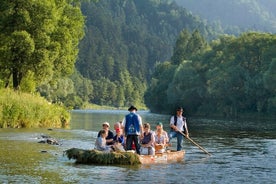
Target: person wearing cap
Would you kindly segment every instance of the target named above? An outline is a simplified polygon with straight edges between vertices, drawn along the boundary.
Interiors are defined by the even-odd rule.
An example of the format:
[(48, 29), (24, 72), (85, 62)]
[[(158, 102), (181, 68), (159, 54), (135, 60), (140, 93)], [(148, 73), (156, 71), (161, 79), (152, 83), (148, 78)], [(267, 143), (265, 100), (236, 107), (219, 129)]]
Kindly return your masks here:
[(132, 106), (128, 108), (129, 113), (124, 118), (122, 122), (122, 128), (126, 137), (126, 150), (132, 150), (132, 143), (134, 142), (135, 147), (137, 155), (138, 154), (140, 154), (139, 136), (143, 131), (142, 123), (142, 119), (141, 116), (136, 113), (137, 112), (137, 108), (134, 106)]
[[(105, 130), (107, 132), (106, 143), (108, 145), (112, 145), (113, 144), (113, 140), (114, 134), (109, 128), (110, 128), (110, 124), (108, 122), (104, 122), (102, 125), (104, 131)], [(97, 137), (100, 137), (100, 130), (99, 132)]]
[(176, 111), (176, 115), (172, 116), (170, 120), (170, 124), (171, 130), (169, 134), (169, 140), (171, 143), (171, 139), (176, 137), (177, 139), (177, 151), (180, 151), (182, 148), (183, 136), (180, 132), (180, 131), (185, 133), (188, 137), (189, 136), (188, 129), (186, 121), (186, 119), (183, 115), (183, 109), (182, 107), (178, 107)]

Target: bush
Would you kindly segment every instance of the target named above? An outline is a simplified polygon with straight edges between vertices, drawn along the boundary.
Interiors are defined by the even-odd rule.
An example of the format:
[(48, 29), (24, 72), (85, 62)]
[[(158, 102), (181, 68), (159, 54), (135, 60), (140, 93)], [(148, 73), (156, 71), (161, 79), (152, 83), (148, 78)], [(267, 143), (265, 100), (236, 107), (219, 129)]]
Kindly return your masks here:
[(70, 113), (63, 107), (59, 105), (55, 104), (51, 104), (46, 100), (38, 95), (34, 95), (25, 93), (18, 92), (8, 89), (0, 89), (0, 128), (4, 128), (8, 127), (15, 128), (31, 128), (46, 127), (57, 128), (64, 127), (68, 126), (68, 123), (70, 119)]

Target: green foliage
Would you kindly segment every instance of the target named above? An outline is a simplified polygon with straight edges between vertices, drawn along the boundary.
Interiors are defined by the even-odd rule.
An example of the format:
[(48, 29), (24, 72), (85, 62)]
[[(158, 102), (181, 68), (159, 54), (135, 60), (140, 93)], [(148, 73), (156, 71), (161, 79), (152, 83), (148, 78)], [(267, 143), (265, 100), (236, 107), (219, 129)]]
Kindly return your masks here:
[[(209, 91), (215, 88), (222, 96), (221, 100), (217, 100), (217, 104), (224, 107), (230, 107), (226, 109), (220, 108), (223, 113), (236, 116), (237, 113), (252, 112), (258, 112), (263, 113), (267, 112), (267, 101), (273, 94), (269, 93), (264, 87), (263, 75), (265, 74), (269, 67), (272, 60), (276, 55), (271, 54), (267, 55), (271, 47), (275, 48), (275, 35), (254, 33), (248, 33), (242, 35), (239, 37), (224, 45), (223, 53), (225, 53), (223, 63), (221, 59), (213, 61), (219, 68), (220, 72), (215, 77), (222, 81), (222, 85), (217, 85), (214, 87), (208, 86)], [(214, 77), (212, 77), (208, 79), (210, 85)], [(208, 73), (212, 73), (214, 72), (211, 68)], [(213, 96), (212, 92), (208, 95)]]
[(33, 72), (31, 71), (27, 71), (26, 76), (22, 79), (21, 84), (20, 91), (28, 93), (34, 93), (36, 90), (35, 76)]
[(276, 93), (276, 58), (273, 58), (272, 61), (269, 66), (268, 70), (264, 73), (263, 78), (264, 76), (264, 87), (269, 90), (273, 93)]
[(49, 101), (53, 103), (63, 104), (69, 109), (77, 109), (82, 108), (84, 103), (89, 101), (96, 94), (93, 94), (93, 86), (91, 81), (81, 76), (79, 72), (75, 70), (73, 74), (68, 78), (62, 77), (64, 78), (59, 78), (55, 81), (54, 82), (42, 85), (38, 88), (39, 93)]
[(197, 111), (197, 109), (201, 103), (202, 100), (205, 94), (205, 91), (204, 84), (195, 68), (193, 67), (191, 62), (185, 62), (185, 61), (177, 67), (174, 73), (174, 75), (170, 83), (169, 84), (167, 91), (167, 98), (170, 105), (170, 107), (181, 106), (181, 104), (185, 104), (185, 108), (189, 111)]
[(49, 104), (46, 100), (38, 96), (25, 93), (17, 92), (7, 89), (0, 89), (0, 127), (3, 128), (11, 127), (12, 128), (21, 128), (52, 127), (66, 127), (70, 119), (70, 115), (68, 111), (62, 107), (58, 105)]
[(176, 42), (176, 44), (174, 48), (174, 52), (172, 57), (171, 59), (173, 63), (177, 65), (181, 63), (185, 60), (190, 60), (194, 57), (199, 55), (205, 51), (208, 47), (207, 43), (198, 30), (193, 31), (193, 32), (191, 35), (187, 29), (184, 29), (180, 34)]
[(93, 81), (92, 84), (94, 89), (93, 97), (90, 98), (93, 103), (100, 105), (104, 105), (118, 107), (125, 107), (134, 104), (138, 107), (142, 107), (144, 106), (144, 102), (142, 97), (146, 88), (146, 87), (141, 81), (134, 77), (130, 75), (128, 71), (124, 71), (126, 72), (122, 72), (120, 76), (120, 80), (113, 82), (108, 79), (109, 78), (102, 78), (98, 80)]
[(164, 62), (157, 65), (155, 70), (153, 76), (152, 80), (146, 92), (145, 93), (145, 102), (152, 112), (165, 112), (170, 109), (169, 107), (169, 103), (167, 100), (167, 90), (169, 85), (173, 78), (174, 72), (176, 70), (176, 66), (168, 62)]
[(65, 151), (66, 156), (70, 159), (75, 159), (76, 163), (89, 164), (105, 164), (103, 165), (109, 164), (128, 165), (136, 165), (141, 164), (140, 160), (138, 155), (130, 152), (116, 152), (106, 153), (101, 151), (93, 150), (85, 150), (76, 148), (72, 148)]
[[(171, 56), (173, 44), (177, 35), (184, 27), (188, 30), (198, 29), (206, 38), (214, 35), (211, 28), (199, 19), (194, 17), (188, 12), (171, 1), (158, 1), (138, 0), (123, 1), (119, 0), (109, 1), (84, 1), (72, 0), (68, 1), (64, 0), (58, 1), (53, 0), (29, 1), (16, 0), (11, 2), (4, 0), (0, 6), (2, 12), (0, 25), (1, 29), (0, 50), (0, 85), (6, 87), (11, 86), (22, 91), (34, 93), (36, 90), (49, 101), (55, 103), (61, 103), (71, 108), (81, 108), (83, 104), (88, 102), (103, 105), (108, 105), (118, 107), (133, 105), (145, 107), (143, 96), (156, 62), (163, 62)], [(86, 17), (86, 34), (78, 48), (79, 41), (83, 36), (84, 18), (80, 11), (80, 4), (82, 12)], [(80, 50), (76, 67), (80, 73), (76, 74), (74, 67), (79, 48)]]
[[(60, 76), (65, 76), (72, 73), (78, 52), (78, 43), (84, 34), (83, 30), (84, 20), (79, 7), (69, 3), (65, 0), (58, 1), (52, 0), (30, 1), (24, 1), (18, 0), (12, 1), (4, 0), (1, 4), (0, 27), (1, 31), (0, 36), (0, 75), (7, 87), (12, 80), (13, 89), (19, 89), (21, 85), (22, 80), (28, 81), (29, 85), (32, 82), (31, 89), (26, 89), (27, 85), (24, 86), (24, 91), (33, 91), (33, 85), (38, 86), (45, 83), (56, 80)], [(30, 79), (30, 73), (35, 76)]]
[(184, 29), (186, 30), (181, 31), (177, 40), (174, 48), (174, 52), (172, 58), (171, 57), (172, 62), (176, 64), (180, 64), (182, 61), (187, 60), (190, 58), (190, 53), (188, 53), (188, 49), (187, 49), (189, 46), (189, 40), (191, 36), (191, 35), (188, 30)]
[[(195, 52), (190, 62), (184, 61), (178, 65), (167, 63), (158, 65), (152, 78), (151, 84), (146, 93), (145, 98), (148, 106), (151, 110), (161, 112), (168, 112), (172, 111), (175, 105), (181, 105), (187, 108), (189, 113), (206, 115), (212, 114), (229, 117), (236, 117), (240, 115), (249, 113), (263, 115), (270, 114), (271, 117), (276, 108), (275, 103), (275, 63), (276, 53), (272, 51), (276, 47), (275, 35), (249, 32), (242, 34), (239, 38), (226, 36), (212, 42), (211, 47), (202, 52)], [(162, 101), (158, 105), (152, 98)], [(163, 70), (159, 69), (166, 66), (171, 66)], [(174, 73), (168, 76), (167, 72)]]
[(172, 56), (173, 45), (178, 34), (185, 28), (190, 31), (196, 29), (206, 37), (210, 38), (215, 35), (213, 29), (209, 27), (201, 20), (192, 16), (189, 12), (173, 3), (173, 1), (125, 0), (114, 0), (112, 1), (100, 1), (96, 3), (92, 2), (82, 4), (82, 11), (86, 18), (86, 34), (80, 45), (80, 49), (79, 58), (76, 64), (77, 71), (86, 78), (92, 81), (93, 85), (93, 95), (89, 96), (89, 102), (102, 105), (110, 105), (118, 107), (127, 106), (131, 104), (144, 106), (144, 93), (157, 62), (163, 62)]

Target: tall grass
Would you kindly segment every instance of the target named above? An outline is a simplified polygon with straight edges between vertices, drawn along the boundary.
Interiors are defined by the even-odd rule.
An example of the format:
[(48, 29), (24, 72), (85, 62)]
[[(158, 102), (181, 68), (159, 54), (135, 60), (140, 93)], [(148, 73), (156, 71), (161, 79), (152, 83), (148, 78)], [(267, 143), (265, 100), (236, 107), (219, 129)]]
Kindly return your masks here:
[(70, 113), (63, 107), (56, 104), (51, 104), (43, 98), (37, 95), (33, 95), (25, 93), (18, 92), (8, 89), (0, 89), (0, 128), (5, 128), (9, 127), (14, 128), (34, 128), (41, 127), (54, 128), (63, 127), (67, 126), (70, 119)]

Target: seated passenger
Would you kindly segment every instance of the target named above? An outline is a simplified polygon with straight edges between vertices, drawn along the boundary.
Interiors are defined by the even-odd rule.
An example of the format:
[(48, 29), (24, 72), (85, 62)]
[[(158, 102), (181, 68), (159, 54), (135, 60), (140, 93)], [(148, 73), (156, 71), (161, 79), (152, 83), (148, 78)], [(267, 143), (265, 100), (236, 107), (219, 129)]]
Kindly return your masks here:
[[(114, 134), (109, 128), (110, 128), (110, 126), (108, 122), (104, 122), (102, 125), (104, 130), (107, 132), (106, 143), (108, 145), (112, 145), (113, 144), (113, 140)], [(97, 137), (100, 137), (100, 130), (99, 132)]]
[(116, 152), (117, 151), (125, 151), (124, 149), (125, 139), (123, 133), (122, 135), (122, 130), (119, 128), (116, 129), (116, 134), (113, 138), (113, 144), (114, 142), (113, 146)]
[(146, 123), (143, 125), (144, 131), (145, 132), (141, 135), (140, 140), (141, 143), (140, 152), (141, 155), (155, 155), (154, 142), (155, 142), (154, 140), (154, 136), (150, 129), (150, 125), (149, 123)]
[(107, 133), (105, 130), (100, 130), (100, 133), (99, 131), (100, 136), (98, 137), (97, 138), (95, 144), (95, 149), (100, 151), (109, 152), (113, 149), (110, 146), (106, 145), (106, 141)]
[(163, 124), (160, 122), (158, 122), (156, 126), (156, 130), (154, 136), (155, 140), (154, 144), (156, 153), (161, 153), (165, 152), (165, 148), (169, 139), (168, 140), (168, 135), (166, 131), (163, 130)]
[(121, 122), (118, 122), (114, 123), (114, 130), (119, 129), (117, 128), (122, 129)]

